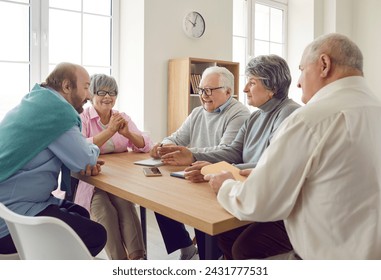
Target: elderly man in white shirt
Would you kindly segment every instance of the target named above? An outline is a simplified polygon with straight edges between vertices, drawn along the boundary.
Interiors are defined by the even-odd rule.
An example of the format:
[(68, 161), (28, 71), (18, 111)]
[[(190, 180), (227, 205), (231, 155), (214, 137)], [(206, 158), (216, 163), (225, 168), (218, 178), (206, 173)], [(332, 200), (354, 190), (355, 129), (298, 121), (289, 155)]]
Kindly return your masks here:
[(313, 41), (305, 50), (299, 67), (301, 71), (298, 86), (303, 91), (302, 100), (306, 105), (298, 110), (282, 123), (269, 146), (245, 182), (233, 181), (231, 174), (227, 173), (205, 176), (217, 194), (218, 201), (225, 209), (241, 220), (260, 221), (273, 221), (283, 219), (294, 251), (286, 255), (272, 257), (282, 259), (381, 259), (381, 171), (381, 101), (368, 87), (363, 76), (363, 58), (358, 46), (345, 36), (338, 34), (328, 34)]

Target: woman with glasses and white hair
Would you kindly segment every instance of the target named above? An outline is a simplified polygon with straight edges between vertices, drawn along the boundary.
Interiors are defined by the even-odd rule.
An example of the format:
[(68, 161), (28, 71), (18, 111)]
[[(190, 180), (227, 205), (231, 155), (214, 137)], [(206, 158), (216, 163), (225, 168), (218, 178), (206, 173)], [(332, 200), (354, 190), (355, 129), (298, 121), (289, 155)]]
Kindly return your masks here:
[[(117, 111), (113, 109), (118, 95), (118, 87), (114, 78), (103, 74), (96, 74), (91, 77), (90, 89), (92, 106), (87, 107), (81, 115), (82, 125), (82, 132), (89, 142), (96, 144), (101, 149), (101, 154), (117, 152), (126, 152), (128, 148), (136, 152), (149, 152), (152, 146), (152, 143), (148, 136), (142, 133), (128, 115)], [(145, 259), (145, 251), (141, 227), (137, 212), (134, 204), (97, 188), (80, 180), (75, 198), (75, 202), (83, 206), (89, 210), (91, 214), (91, 218), (103, 225), (107, 231), (107, 242), (105, 248), (108, 255), (111, 259)]]

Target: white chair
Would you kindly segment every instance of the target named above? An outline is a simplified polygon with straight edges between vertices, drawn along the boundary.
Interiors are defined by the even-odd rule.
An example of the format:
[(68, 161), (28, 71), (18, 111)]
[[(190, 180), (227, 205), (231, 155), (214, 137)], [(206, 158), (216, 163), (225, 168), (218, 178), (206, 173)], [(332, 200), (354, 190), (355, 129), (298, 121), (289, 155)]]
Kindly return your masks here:
[(18, 254), (16, 253), (12, 253), (14, 254), (0, 254), (0, 260), (18, 260), (20, 259)]
[[(64, 222), (56, 218), (42, 216), (36, 217), (32, 217), (20, 215), (10, 210), (0, 202), (0, 217), (4, 219), (7, 225), (18, 252), (19, 258), (26, 260), (90, 260), (94, 259), (83, 242), (71, 227)], [(105, 256), (103, 250), (99, 255)]]

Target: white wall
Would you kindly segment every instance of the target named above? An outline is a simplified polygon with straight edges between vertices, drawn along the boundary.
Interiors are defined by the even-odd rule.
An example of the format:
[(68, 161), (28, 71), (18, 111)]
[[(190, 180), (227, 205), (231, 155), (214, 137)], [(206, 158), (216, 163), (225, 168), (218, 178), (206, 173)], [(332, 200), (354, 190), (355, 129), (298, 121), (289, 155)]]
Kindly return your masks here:
[(127, 113), (137, 125), (139, 129), (144, 130), (143, 122), (139, 122), (140, 119), (143, 120), (144, 105), (144, 39), (145, 33), (144, 28), (145, 24), (144, 9), (144, 1), (121, 0), (120, 3), (120, 51), (119, 56), (120, 60), (119, 77), (119, 89), (118, 104), (120, 110)]
[[(226, 60), (232, 60), (232, 4), (232, 0), (122, 0), (120, 9), (121, 25), (121, 42), (120, 55), (121, 63), (119, 81), (121, 96), (119, 97), (120, 109), (128, 113), (142, 130), (149, 131), (154, 141), (159, 141), (166, 135), (167, 113), (167, 63), (170, 58), (191, 56), (196, 57)], [(295, 87), (299, 76), (298, 66), (303, 51), (306, 45), (318, 36), (330, 32), (338, 32), (346, 34), (360, 46), (364, 55), (365, 74), (371, 87), (381, 96), (381, 91), (377, 88), (378, 74), (378, 67), (381, 63), (381, 55), (377, 54), (381, 47), (381, 39), (378, 28), (381, 24), (381, 1), (377, 0), (289, 0), (288, 47), (288, 61), (292, 74), (293, 80), (289, 95), (296, 101), (300, 102), (301, 90)], [(201, 39), (193, 40), (186, 37), (182, 30), (182, 20), (184, 15), (191, 10), (199, 11), (205, 18), (206, 24), (206, 33)]]
[(292, 83), (289, 92), (289, 96), (298, 103), (301, 103), (301, 90), (297, 88), (297, 81), (300, 73), (298, 69), (300, 60), (305, 46), (314, 39), (314, 27), (315, 29), (314, 20), (314, 0), (289, 0), (288, 5), (288, 48), (287, 59), (290, 69), (292, 77)]
[(364, 55), (364, 72), (371, 88), (381, 97), (381, 92), (377, 86), (377, 80), (379, 79), (378, 68), (381, 63), (381, 55), (378, 53), (381, 48), (381, 39), (378, 28), (381, 24), (381, 1), (377, 0), (289, 0), (289, 31), (288, 35), (289, 41), (288, 56), (288, 60), (292, 74), (293, 82), (290, 93), (294, 100), (299, 101), (301, 92), (296, 87), (296, 83), (299, 76), (298, 65), (305, 46), (315, 38), (320, 35), (332, 32), (338, 32), (346, 35), (358, 44)]
[[(194, 57), (227, 60), (232, 60), (232, 0), (146, 0), (142, 1), (130, 0), (121, 0), (121, 53), (120, 86), (120, 91), (124, 96), (120, 96), (120, 109), (126, 112), (135, 120), (141, 120), (141, 122), (136, 121), (139, 128), (149, 131), (154, 141), (159, 141), (166, 136), (167, 126), (167, 63), (170, 58), (183, 57)], [(201, 39), (189, 39), (182, 30), (182, 20), (186, 13), (193, 10), (200, 12), (204, 17), (206, 24), (206, 31)], [(139, 3), (139, 7), (135, 8), (136, 3)]]
[(340, 32), (352, 38), (352, 18), (353, 14), (352, 3), (353, 0), (289, 0), (289, 9), (288, 36), (289, 40), (288, 55), (288, 59), (293, 81), (290, 90), (290, 97), (301, 104), (301, 90), (296, 87), (300, 72), (298, 69), (299, 64), (304, 48), (315, 38), (323, 34), (334, 32)]
[(364, 57), (364, 74), (369, 82), (371, 88), (381, 97), (381, 92), (379, 84), (380, 79), (381, 51), (381, 37), (380, 33), (381, 19), (381, 1), (377, 0), (353, 0), (354, 4), (353, 9), (354, 12), (353, 17), (354, 24), (353, 25), (353, 38), (359, 46), (363, 53)]

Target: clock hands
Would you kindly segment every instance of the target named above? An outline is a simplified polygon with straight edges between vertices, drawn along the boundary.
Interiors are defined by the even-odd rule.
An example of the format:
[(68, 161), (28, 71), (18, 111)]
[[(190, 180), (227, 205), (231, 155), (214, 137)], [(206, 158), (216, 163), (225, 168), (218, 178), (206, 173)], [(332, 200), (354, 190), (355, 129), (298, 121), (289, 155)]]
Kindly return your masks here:
[(194, 23), (188, 19), (188, 20), (193, 26), (194, 28), (196, 24), (197, 23)]
[(203, 16), (197, 12), (193, 11), (187, 14), (183, 19), (183, 28), (186, 35), (192, 38), (199, 38), (204, 34), (205, 30), (205, 22)]
[(194, 22), (192, 22), (192, 21), (188, 19), (188, 20), (193, 26), (194, 28), (196, 25), (198, 15), (197, 13), (195, 19), (194, 17)]

